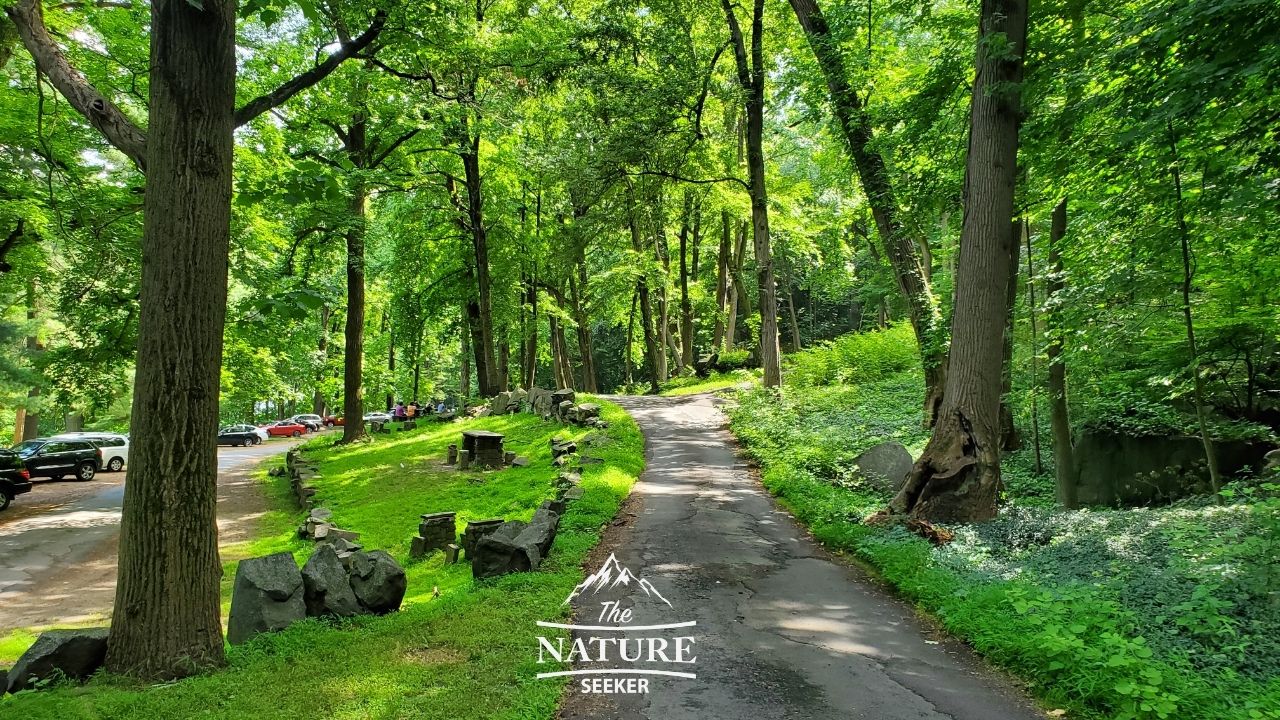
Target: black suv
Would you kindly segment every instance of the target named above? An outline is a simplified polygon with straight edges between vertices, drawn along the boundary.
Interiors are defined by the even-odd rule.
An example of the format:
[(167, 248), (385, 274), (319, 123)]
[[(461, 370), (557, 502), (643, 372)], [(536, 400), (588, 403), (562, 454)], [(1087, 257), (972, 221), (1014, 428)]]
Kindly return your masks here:
[(88, 440), (49, 438), (38, 438), (17, 444), (12, 449), (24, 463), (26, 469), (32, 477), (45, 477), (53, 479), (60, 479), (68, 475), (74, 475), (76, 479), (83, 481), (92, 480), (101, 466), (102, 460), (102, 452)]
[(10, 450), (0, 449), (0, 510), (5, 510), (16, 495), (29, 492), (32, 486), (29, 473), (20, 457)]

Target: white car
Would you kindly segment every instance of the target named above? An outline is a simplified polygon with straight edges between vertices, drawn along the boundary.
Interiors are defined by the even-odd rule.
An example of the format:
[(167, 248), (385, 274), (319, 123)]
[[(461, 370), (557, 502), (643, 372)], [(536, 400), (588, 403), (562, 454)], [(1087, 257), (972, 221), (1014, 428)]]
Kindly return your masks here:
[(76, 432), (57, 435), (54, 439), (70, 439), (85, 440), (90, 442), (102, 452), (102, 466), (99, 470), (114, 472), (120, 472), (128, 462), (129, 442), (128, 437), (122, 434), (101, 432)]
[(363, 418), (365, 423), (373, 422), (388, 423), (392, 422), (393, 418), (390, 414), (383, 412), (372, 412), (364, 414)]

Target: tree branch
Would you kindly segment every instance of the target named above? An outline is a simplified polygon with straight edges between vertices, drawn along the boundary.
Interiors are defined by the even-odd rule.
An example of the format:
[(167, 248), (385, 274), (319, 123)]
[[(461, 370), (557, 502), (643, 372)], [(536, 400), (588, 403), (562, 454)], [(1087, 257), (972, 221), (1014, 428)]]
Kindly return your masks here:
[(377, 168), (384, 161), (401, 145), (416, 136), (422, 129), (416, 128), (399, 137), (375, 158), (369, 168)]
[(5, 13), (17, 28), (24, 45), (32, 56), (38, 68), (74, 109), (78, 112), (114, 146), (132, 160), (137, 167), (145, 173), (146, 136), (144, 131), (132, 122), (117, 106), (112, 103), (77, 70), (72, 67), (49, 34), (43, 18), (43, 10), (39, 0), (20, 0), (4, 7)]
[(9, 272), (12, 268), (11, 264), (7, 262), (6, 258), (7, 254), (25, 234), (25, 219), (19, 218), (15, 227), (8, 235), (0, 246), (0, 273)]
[(693, 184), (712, 184), (724, 182), (736, 183), (744, 189), (750, 191), (750, 187), (747, 182), (737, 177), (729, 176), (717, 178), (708, 178), (704, 179), (684, 177), (670, 172), (654, 170), (647, 170), (633, 171), (619, 170), (625, 177), (650, 176), (655, 176)]
[(379, 10), (375, 15), (370, 27), (358, 37), (351, 41), (342, 43), (339, 49), (318, 65), (288, 81), (269, 93), (258, 97), (236, 110), (234, 119), (237, 127), (247, 123), (263, 113), (285, 102), (298, 93), (314, 85), (332, 73), (341, 63), (365, 49), (377, 38), (384, 28), (387, 17), (385, 11)]

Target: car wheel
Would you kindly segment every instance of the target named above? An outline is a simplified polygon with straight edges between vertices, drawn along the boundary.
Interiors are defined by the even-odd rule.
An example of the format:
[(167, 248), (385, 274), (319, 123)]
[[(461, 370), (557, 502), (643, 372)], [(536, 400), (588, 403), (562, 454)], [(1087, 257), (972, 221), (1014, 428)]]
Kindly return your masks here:
[(302, 432), (295, 430), (290, 434), (295, 438), (300, 436)]
[(8, 508), (13, 497), (6, 493), (0, 493), (0, 511), (4, 510)]
[(109, 471), (114, 472), (120, 472), (124, 464), (123, 460), (119, 457), (115, 457), (110, 460), (108, 464)]
[(96, 474), (96, 470), (93, 463), (86, 462), (81, 464), (77, 467), (76, 478), (81, 481), (88, 481), (93, 480)]

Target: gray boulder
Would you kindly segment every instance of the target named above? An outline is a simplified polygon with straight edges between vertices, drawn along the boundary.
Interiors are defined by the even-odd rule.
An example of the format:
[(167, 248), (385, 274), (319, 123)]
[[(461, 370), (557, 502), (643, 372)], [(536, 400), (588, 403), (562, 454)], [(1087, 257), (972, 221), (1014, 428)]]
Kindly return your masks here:
[(61, 676), (78, 680), (88, 678), (104, 664), (107, 647), (109, 628), (87, 628), (70, 630), (51, 630), (43, 632), (36, 641), (7, 673), (7, 691), (13, 693), (33, 687), (37, 681)]
[(473, 574), (474, 578), (485, 578), (496, 577), (511, 573), (536, 570), (551, 548), (558, 528), (559, 514), (554, 512), (551, 503), (544, 503), (529, 522), (512, 521), (504, 523), (491, 533), (477, 540), (475, 556), (472, 561)]
[(527, 401), (531, 413), (544, 418), (550, 417), (552, 413), (552, 395), (551, 391), (537, 387), (533, 387), (528, 390)]
[(232, 644), (241, 644), (256, 634), (281, 630), (306, 617), (302, 575), (291, 554), (282, 552), (268, 556), (243, 560), (238, 565), (233, 588), (231, 607), (228, 623), (228, 641)]
[(304, 589), (304, 599), (306, 614), (313, 617), (326, 616), (346, 617), (359, 614), (361, 609), (350, 583), (348, 572), (333, 545), (323, 543), (314, 551), (301, 571)]
[(900, 489), (913, 466), (913, 461), (910, 454), (902, 444), (890, 441), (878, 444), (857, 456), (854, 461), (855, 471), (869, 484), (881, 492), (894, 493)]
[(507, 413), (507, 409), (510, 403), (511, 397), (509, 392), (504, 391), (497, 394), (490, 401), (488, 407), (490, 416), (495, 416), (503, 415)]
[(556, 418), (563, 422), (570, 422), (572, 419), (574, 411), (574, 402), (567, 400), (561, 402), (557, 405), (555, 414)]
[(360, 606), (366, 611), (376, 614), (385, 614), (398, 610), (405, 594), (407, 586), (407, 580), (404, 569), (386, 552), (382, 550), (355, 553), (350, 559), (350, 585)]
[(601, 408), (598, 404), (592, 403), (584, 403), (577, 406), (578, 421), (585, 421), (589, 419), (599, 417)]

